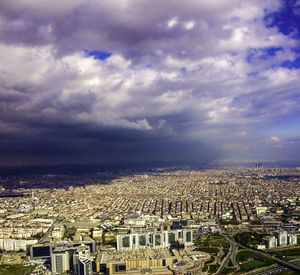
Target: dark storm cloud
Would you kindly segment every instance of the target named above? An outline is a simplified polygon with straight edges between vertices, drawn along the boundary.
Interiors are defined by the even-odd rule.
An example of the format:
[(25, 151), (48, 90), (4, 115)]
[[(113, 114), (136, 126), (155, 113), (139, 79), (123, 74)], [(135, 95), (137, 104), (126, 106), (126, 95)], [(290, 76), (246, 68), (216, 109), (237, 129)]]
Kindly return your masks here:
[[(84, 1), (62, 1), (54, 8), (52, 4), (35, 1), (2, 1), (0, 8), (2, 16), (3, 26), (1, 36), (2, 40), (10, 43), (19, 42), (30, 45), (37, 45), (54, 43), (60, 53), (75, 52), (79, 49), (100, 49), (121, 53), (129, 57), (137, 56), (154, 55), (157, 49), (178, 54), (183, 50), (188, 50), (189, 54), (204, 55), (209, 51), (218, 51), (210, 32), (214, 32), (219, 39), (230, 37), (231, 30), (221, 28), (223, 22), (234, 7), (241, 9), (241, 2), (237, 0), (221, 1), (203, 1), (199, 2), (189, 1), (182, 2), (178, 1), (162, 1), (154, 6), (152, 1), (96, 1), (92, 2)], [(197, 23), (197, 28), (192, 27)], [(176, 22), (171, 24), (172, 20)]]
[[(229, 0), (197, 1), (161, 1), (154, 5), (152, 1), (137, 1), (133, 0), (109, 1), (62, 0), (55, 4), (43, 1), (3, 0), (0, 4), (0, 137), (1, 164), (27, 161), (32, 163), (74, 162), (78, 163), (135, 160), (190, 161), (202, 163), (210, 163), (220, 158), (232, 157), (237, 158), (239, 153), (245, 158), (254, 156), (250, 144), (261, 151), (256, 153), (259, 158), (267, 158), (271, 150), (278, 152), (277, 157), (283, 156), (282, 150), (269, 139), (285, 141), (286, 138), (259, 132), (273, 124), (279, 119), (288, 119), (299, 114), (299, 109), (296, 103), (300, 78), (298, 67), (283, 64), (297, 64), (298, 53), (294, 50), (300, 42), (294, 37), (286, 34), (273, 22), (266, 23), (269, 14), (275, 15), (282, 7), (280, 1), (251, 1)], [(294, 144), (282, 142), (289, 152), (299, 148)]]
[(185, 163), (190, 163), (207, 164), (213, 161), (218, 154), (212, 146), (208, 143), (190, 142), (186, 142), (180, 139), (176, 139), (162, 136), (153, 133), (149, 135), (134, 130), (98, 128), (94, 129), (85, 125), (59, 125), (44, 125), (45, 128), (35, 135), (8, 135), (0, 137), (0, 149), (2, 154), (2, 158), (7, 155), (17, 160), (17, 164), (24, 162), (24, 154), (27, 158), (27, 161), (36, 162), (36, 158), (42, 163), (62, 163), (68, 161), (75, 163), (96, 163), (120, 161), (135, 161), (139, 162), (152, 161), (179, 161)]

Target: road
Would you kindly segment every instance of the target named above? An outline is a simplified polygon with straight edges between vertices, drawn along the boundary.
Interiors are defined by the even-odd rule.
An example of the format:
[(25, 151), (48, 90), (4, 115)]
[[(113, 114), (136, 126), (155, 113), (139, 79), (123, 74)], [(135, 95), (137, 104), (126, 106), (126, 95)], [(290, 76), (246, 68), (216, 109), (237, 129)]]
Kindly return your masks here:
[[(272, 259), (278, 263), (279, 264), (283, 266), (296, 271), (300, 271), (300, 266), (296, 264), (291, 262), (287, 262), (269, 254), (260, 250), (255, 249), (247, 247), (244, 246), (238, 243), (232, 238), (236, 245), (238, 245), (243, 248), (254, 251), (255, 252), (268, 258)], [(274, 274), (276, 274), (275, 272)]]
[(39, 241), (38, 243), (42, 243), (51, 235), (54, 228), (54, 226), (52, 223), (51, 227), (49, 227), (48, 231), (45, 233)]
[(231, 258), (234, 258), (234, 256), (236, 252), (236, 245), (235, 241), (231, 238), (229, 238), (226, 236), (224, 236), (228, 241), (230, 243), (230, 247), (229, 251), (227, 255), (221, 264), (216, 274), (217, 275), (222, 275), (223, 270), (224, 268), (228, 263)]
[(230, 239), (233, 244), (233, 249), (234, 249), (233, 253), (231, 257), (232, 262), (234, 266), (239, 266), (239, 265), (236, 260), (237, 248), (238, 247), (235, 242), (232, 236), (231, 239)]
[(286, 267), (275, 265), (277, 266), (273, 266), (258, 270), (256, 270), (249, 272), (245, 273), (248, 275), (272, 275), (279, 274), (283, 272), (289, 271), (290, 269)]
[(224, 236), (229, 242), (230, 243), (230, 247), (229, 251), (227, 255), (221, 264), (216, 274), (217, 275), (222, 275), (223, 270), (228, 263), (231, 258), (233, 264), (237, 267), (238, 264), (235, 259), (236, 249), (239, 246), (245, 249), (251, 250), (257, 253), (273, 260), (277, 262), (280, 266), (275, 266), (262, 270), (252, 271), (246, 274), (253, 275), (272, 275), (279, 274), (283, 272), (291, 269), (296, 271), (300, 271), (300, 267), (299, 262), (295, 261), (296, 262), (287, 262), (260, 250), (255, 249), (246, 247), (236, 242), (233, 235), (231, 238)]

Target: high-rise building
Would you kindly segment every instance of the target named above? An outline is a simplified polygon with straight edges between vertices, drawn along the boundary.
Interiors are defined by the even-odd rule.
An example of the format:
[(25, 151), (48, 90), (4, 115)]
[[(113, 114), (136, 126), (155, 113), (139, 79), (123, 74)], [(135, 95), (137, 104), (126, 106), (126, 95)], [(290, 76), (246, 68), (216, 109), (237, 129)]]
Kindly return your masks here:
[(91, 258), (90, 251), (89, 247), (85, 245), (80, 245), (82, 246), (76, 247), (76, 250), (73, 256), (74, 274), (77, 275), (90, 275), (93, 273), (92, 268), (93, 259)]
[(93, 271), (92, 270), (92, 261), (90, 259), (84, 258), (78, 258), (78, 260), (75, 266), (75, 275), (92, 275)]
[(288, 245), (293, 245), (291, 246), (296, 245), (297, 245), (297, 236), (298, 235), (289, 233), (288, 236)]
[(70, 260), (68, 248), (64, 248), (58, 247), (51, 252), (51, 265), (52, 273), (55, 274), (60, 274), (64, 272), (68, 272), (70, 269)]
[(122, 250), (143, 249), (148, 248), (167, 248), (176, 246), (179, 243), (183, 245), (184, 247), (193, 245), (193, 241), (192, 230), (186, 229), (182, 229), (178, 230), (171, 230), (151, 232), (140, 233), (136, 233), (123, 235), (117, 235), (117, 248), (119, 251)]
[(265, 244), (268, 249), (272, 249), (277, 247), (277, 240), (275, 236), (268, 236), (265, 240)]
[(278, 247), (282, 247), (289, 246), (297, 245), (297, 234), (289, 233), (286, 231), (275, 231), (272, 236), (269, 236), (265, 238), (265, 242), (266, 248), (271, 249)]
[(277, 238), (277, 244), (279, 247), (286, 246), (287, 246), (288, 242), (288, 236), (287, 231), (278, 231), (280, 232), (275, 232), (274, 234)]

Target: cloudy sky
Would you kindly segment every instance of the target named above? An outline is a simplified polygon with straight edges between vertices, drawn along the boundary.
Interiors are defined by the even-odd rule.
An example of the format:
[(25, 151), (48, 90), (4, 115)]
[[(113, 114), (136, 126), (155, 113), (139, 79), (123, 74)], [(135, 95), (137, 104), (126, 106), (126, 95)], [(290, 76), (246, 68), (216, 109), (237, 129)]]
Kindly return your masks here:
[(259, 161), (300, 161), (300, 0), (187, 0), (183, 1), (169, 0), (62, 0), (58, 1), (22, 0), (0, 0), (0, 165), (11, 165), (45, 163), (96, 163), (116, 161), (178, 161), (206, 163), (215, 163)]

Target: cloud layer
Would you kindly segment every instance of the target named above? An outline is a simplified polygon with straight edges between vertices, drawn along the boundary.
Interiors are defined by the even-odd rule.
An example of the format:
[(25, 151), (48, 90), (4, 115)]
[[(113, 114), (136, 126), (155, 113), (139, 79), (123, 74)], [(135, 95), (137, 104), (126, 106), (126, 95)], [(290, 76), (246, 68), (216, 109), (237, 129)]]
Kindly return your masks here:
[(171, 160), (179, 160), (206, 163), (224, 159), (237, 160), (299, 160), (299, 96), (299, 29), (285, 21), (284, 12), (288, 12), (299, 19), (299, 6), (296, 1), (288, 1), (291, 6), (286, 7), (286, 1), (231, 0), (189, 1), (161, 1), (153, 6), (153, 1), (124, 0), (120, 1), (61, 1), (56, 5), (42, 1), (3, 0), (0, 5), (0, 149), (2, 153), (1, 164), (75, 162)]

